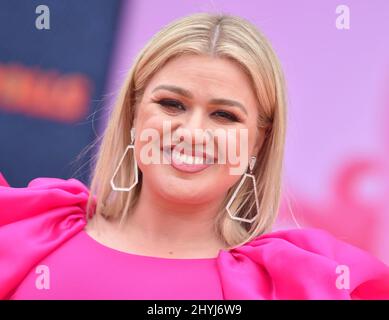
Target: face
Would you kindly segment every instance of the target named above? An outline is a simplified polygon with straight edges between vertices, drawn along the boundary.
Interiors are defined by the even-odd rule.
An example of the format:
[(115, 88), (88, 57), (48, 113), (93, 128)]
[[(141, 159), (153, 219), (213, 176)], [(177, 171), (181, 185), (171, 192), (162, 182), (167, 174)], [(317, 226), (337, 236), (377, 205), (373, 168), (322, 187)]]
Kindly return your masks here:
[[(250, 156), (256, 155), (263, 142), (264, 130), (257, 130), (258, 103), (248, 77), (235, 62), (224, 58), (214, 58), (205, 56), (187, 55), (172, 59), (152, 77), (136, 110), (136, 116), (134, 124), (136, 137), (135, 142), (135, 154), (138, 165), (143, 174), (142, 187), (172, 202), (185, 204), (206, 203), (223, 199), (228, 191), (241, 177), (246, 170)], [(158, 153), (158, 162), (146, 163), (144, 155), (154, 156)], [(243, 168), (240, 174), (235, 173), (238, 167)]]

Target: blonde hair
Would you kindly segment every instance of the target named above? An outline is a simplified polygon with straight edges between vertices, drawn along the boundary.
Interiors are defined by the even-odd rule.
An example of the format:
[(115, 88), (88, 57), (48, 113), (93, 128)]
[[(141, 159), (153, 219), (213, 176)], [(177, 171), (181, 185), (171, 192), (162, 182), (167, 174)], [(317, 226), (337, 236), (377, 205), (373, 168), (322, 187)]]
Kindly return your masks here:
[[(284, 77), (278, 60), (270, 44), (254, 25), (242, 18), (225, 14), (197, 13), (174, 21), (155, 34), (137, 56), (122, 87), (105, 129), (92, 171), (87, 211), (90, 212), (93, 196), (97, 198), (96, 214), (100, 214), (106, 218), (123, 218), (137, 203), (142, 185), (142, 172), (138, 172), (139, 183), (129, 192), (116, 192), (111, 189), (110, 180), (130, 140), (130, 130), (133, 126), (134, 115), (149, 80), (169, 59), (186, 54), (204, 55), (227, 58), (241, 66), (242, 70), (249, 76), (258, 101), (259, 112), (258, 127), (267, 129), (265, 139), (258, 153), (255, 167), (253, 173), (256, 178), (260, 214), (252, 224), (231, 220), (225, 208), (239, 181), (230, 189), (215, 219), (215, 231), (230, 249), (241, 245), (268, 231), (274, 222), (280, 205), (280, 199), (286, 125), (286, 106)], [(255, 205), (251, 206), (255, 201), (253, 188), (249, 183), (245, 183), (240, 190), (231, 208), (233, 212), (248, 196), (249, 198), (239, 212), (244, 212), (244, 218), (250, 218), (257, 214)], [(129, 186), (134, 179), (133, 165), (135, 160), (130, 152), (127, 161), (123, 161), (115, 178), (116, 186)]]

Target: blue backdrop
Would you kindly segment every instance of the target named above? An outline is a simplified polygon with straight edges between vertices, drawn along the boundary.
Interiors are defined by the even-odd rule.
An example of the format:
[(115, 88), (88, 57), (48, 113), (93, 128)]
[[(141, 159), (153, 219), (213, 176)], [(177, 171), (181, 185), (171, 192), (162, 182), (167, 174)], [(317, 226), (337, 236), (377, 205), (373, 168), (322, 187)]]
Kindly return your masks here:
[[(50, 0), (40, 1), (11, 0), (0, 2), (0, 170), (11, 185), (15, 187), (23, 187), (32, 179), (38, 177), (53, 177), (66, 178), (75, 177), (87, 183), (89, 172), (89, 165), (85, 165), (90, 158), (92, 150), (78, 160), (79, 153), (96, 137), (95, 129), (97, 123), (92, 124), (92, 113), (97, 112), (95, 119), (99, 118), (98, 109), (102, 107), (101, 101), (114, 37), (116, 31), (120, 4), (120, 0), (76, 0), (56, 1)], [(50, 30), (36, 28), (36, 19), (42, 18), (41, 12), (36, 13), (36, 8), (44, 3), (49, 10)]]

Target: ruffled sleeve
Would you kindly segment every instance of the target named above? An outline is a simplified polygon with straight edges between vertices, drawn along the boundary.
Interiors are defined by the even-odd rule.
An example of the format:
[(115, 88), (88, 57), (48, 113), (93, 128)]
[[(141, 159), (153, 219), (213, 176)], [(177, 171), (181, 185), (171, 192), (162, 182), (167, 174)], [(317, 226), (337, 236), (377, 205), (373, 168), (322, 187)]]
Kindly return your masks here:
[(222, 249), (217, 260), (223, 290), (224, 298), (228, 300), (236, 299), (249, 300), (272, 299), (299, 299), (303, 300), (330, 299), (389, 299), (389, 267), (368, 253), (356, 247), (337, 239), (326, 231), (315, 229), (295, 229), (279, 231), (260, 236), (242, 246), (227, 251)]
[[(31, 180), (27, 187), (19, 188), (10, 187), (4, 177), (0, 175), (0, 299), (8, 299), (12, 293), (32, 268), (64, 242), (83, 229), (86, 224), (86, 209), (89, 192), (88, 188), (80, 181), (73, 178), (66, 180), (58, 178), (38, 178)], [(95, 196), (92, 211), (96, 203)]]

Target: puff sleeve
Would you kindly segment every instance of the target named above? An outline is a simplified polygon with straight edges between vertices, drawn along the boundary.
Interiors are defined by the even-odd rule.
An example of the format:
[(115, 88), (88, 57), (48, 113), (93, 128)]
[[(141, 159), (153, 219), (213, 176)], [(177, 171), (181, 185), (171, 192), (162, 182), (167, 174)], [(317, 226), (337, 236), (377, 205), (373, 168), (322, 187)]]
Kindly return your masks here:
[[(66, 180), (58, 178), (50, 178), (42, 177), (31, 180), (27, 186), (22, 188), (12, 188), (0, 173), (0, 299), (7, 299), (28, 273), (36, 264), (67, 240), (83, 229), (86, 224), (86, 207), (89, 194), (88, 188), (80, 181), (73, 178)], [(93, 207), (97, 201), (94, 196)]]
[[(297, 299), (301, 300), (342, 299), (389, 299), (389, 267), (367, 252), (336, 238), (326, 231), (315, 229), (294, 229), (274, 232), (260, 236), (241, 246), (228, 251), (221, 251), (218, 258), (218, 265), (225, 299), (256, 299)], [(347, 276), (349, 282), (345, 285), (339, 285), (339, 276)], [(343, 274), (342, 270), (348, 271)]]

